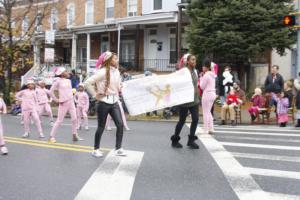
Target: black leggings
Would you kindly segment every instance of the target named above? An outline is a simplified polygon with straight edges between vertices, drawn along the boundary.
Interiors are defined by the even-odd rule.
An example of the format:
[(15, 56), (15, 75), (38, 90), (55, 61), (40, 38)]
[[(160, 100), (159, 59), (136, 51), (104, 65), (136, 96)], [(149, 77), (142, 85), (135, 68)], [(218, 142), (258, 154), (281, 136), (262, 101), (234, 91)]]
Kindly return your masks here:
[(110, 114), (117, 128), (116, 137), (116, 149), (117, 149), (121, 148), (122, 144), (123, 132), (123, 123), (121, 115), (120, 107), (119, 107), (118, 103), (113, 104), (109, 104), (102, 102), (98, 102), (97, 108), (98, 122), (98, 126), (95, 135), (95, 140), (94, 149), (99, 149), (100, 143), (101, 138), (104, 131), (108, 114)]
[(192, 117), (192, 121), (190, 129), (190, 136), (195, 136), (195, 134), (197, 127), (199, 119), (199, 106), (197, 103), (197, 105), (190, 107), (180, 107), (179, 114), (179, 121), (176, 126), (175, 133), (176, 136), (179, 136), (182, 129), (185, 123), (186, 119), (188, 115), (188, 111), (190, 111)]

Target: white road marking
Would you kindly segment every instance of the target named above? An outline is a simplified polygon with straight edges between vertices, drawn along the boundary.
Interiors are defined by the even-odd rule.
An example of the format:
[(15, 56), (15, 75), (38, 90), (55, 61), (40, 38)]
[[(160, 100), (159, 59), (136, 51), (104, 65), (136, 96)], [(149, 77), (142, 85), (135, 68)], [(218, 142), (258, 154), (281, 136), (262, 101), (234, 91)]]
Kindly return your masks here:
[(244, 147), (257, 148), (272, 149), (285, 150), (289, 150), (300, 151), (300, 147), (293, 146), (289, 146), (273, 145), (256, 144), (242, 143), (226, 142), (220, 142), (223, 146), (227, 146)]
[(246, 169), (250, 172), (249, 173), (253, 175), (266, 176), (276, 177), (283, 178), (297, 179), (300, 180), (300, 172), (289, 171), (277, 170), (268, 169), (254, 168), (247, 167)]
[(284, 133), (279, 133), (281, 132), (277, 133), (273, 132), (274, 133), (266, 132), (255, 132), (239, 131), (233, 130), (227, 131), (219, 130), (215, 130), (214, 133), (220, 133), (237, 134), (254, 135), (261, 135), (278, 136), (287, 136), (300, 137), (300, 134)]
[(113, 152), (107, 155), (107, 156), (103, 162), (99, 167), (93, 174), (75, 198), (75, 200), (130, 200), (130, 198), (132, 191), (136, 175), (143, 158), (144, 152), (127, 151), (127, 157), (121, 157), (115, 156)]
[(270, 155), (268, 154), (255, 154), (241, 153), (231, 152), (231, 153), (234, 157), (243, 158), (255, 159), (268, 160), (280, 161), (293, 162), (300, 162), (300, 158), (299, 157), (287, 156)]
[[(264, 192), (251, 176), (249, 172), (227, 151), (225, 149), (219, 142), (209, 135), (205, 135), (204, 137), (202, 136), (199, 137), (200, 140), (212, 156), (220, 168), (223, 172), (227, 180), (234, 191), (239, 198), (239, 199), (244, 200), (262, 199), (266, 200), (269, 199), (268, 195)], [(190, 123), (186, 125), (190, 128)]]
[(236, 136), (230, 136), (225, 134), (221, 136), (222, 135), (219, 135), (215, 136), (218, 138), (227, 139), (232, 139), (247, 140), (258, 141), (262, 141), (279, 142), (285, 142), (296, 143), (300, 143), (300, 140), (296, 139), (298, 140), (290, 139), (287, 137), (287, 139), (271, 138), (264, 138), (260, 137), (258, 138), (252, 137)]
[(231, 129), (229, 130), (235, 129), (252, 130), (264, 131), (269, 130), (273, 130), (282, 132), (286, 131), (288, 132), (290, 131), (300, 133), (300, 129), (299, 129), (292, 127), (280, 127), (276, 125), (264, 126), (251, 125), (247, 126), (240, 125), (232, 126), (224, 126), (216, 125), (215, 128), (218, 129)]
[(300, 200), (300, 196), (292, 195), (278, 193), (274, 193), (268, 192), (267, 193), (270, 198), (270, 199), (275, 200)]

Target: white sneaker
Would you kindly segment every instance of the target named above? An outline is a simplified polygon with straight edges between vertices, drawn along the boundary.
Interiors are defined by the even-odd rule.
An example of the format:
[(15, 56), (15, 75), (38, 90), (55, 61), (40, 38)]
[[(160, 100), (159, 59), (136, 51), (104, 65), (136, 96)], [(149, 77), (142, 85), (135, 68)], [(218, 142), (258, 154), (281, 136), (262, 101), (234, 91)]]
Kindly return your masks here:
[(89, 129), (89, 127), (87, 126), (85, 126), (85, 130), (88, 131)]
[(97, 158), (103, 157), (103, 152), (101, 152), (98, 148), (97, 150), (93, 150), (91, 154), (93, 154), (91, 155)]
[(51, 128), (52, 127), (54, 126), (54, 122), (52, 120), (50, 123)]
[(24, 121), (22, 119), (20, 123), (22, 126), (24, 123)]
[(107, 127), (106, 130), (108, 131), (112, 131), (112, 128), (111, 127)]
[(82, 141), (85, 140), (77, 135), (79, 134), (73, 134), (73, 140), (74, 142), (78, 141)]
[(44, 134), (42, 133), (41, 132), (39, 137), (41, 138), (45, 138)]
[(2, 155), (7, 155), (8, 153), (8, 149), (4, 146), (0, 148)]
[(22, 138), (28, 138), (29, 137), (29, 133), (27, 132), (25, 132), (22, 136)]
[(119, 148), (121, 149), (114, 150), (116, 151), (114, 152), (116, 156), (127, 156), (127, 155), (123, 148)]
[(81, 130), (81, 125), (79, 125), (78, 127), (77, 125), (77, 130)]
[(128, 131), (132, 130), (128, 127), (125, 127), (126, 132), (127, 131)]

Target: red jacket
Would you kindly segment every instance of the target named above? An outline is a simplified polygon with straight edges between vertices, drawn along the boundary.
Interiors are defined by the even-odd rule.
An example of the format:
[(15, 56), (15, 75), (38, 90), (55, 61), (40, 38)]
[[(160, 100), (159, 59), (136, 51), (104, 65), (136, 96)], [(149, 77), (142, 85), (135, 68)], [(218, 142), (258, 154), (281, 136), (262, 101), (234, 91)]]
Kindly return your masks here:
[(229, 105), (233, 103), (239, 104), (237, 95), (228, 95), (226, 99), (226, 104)]

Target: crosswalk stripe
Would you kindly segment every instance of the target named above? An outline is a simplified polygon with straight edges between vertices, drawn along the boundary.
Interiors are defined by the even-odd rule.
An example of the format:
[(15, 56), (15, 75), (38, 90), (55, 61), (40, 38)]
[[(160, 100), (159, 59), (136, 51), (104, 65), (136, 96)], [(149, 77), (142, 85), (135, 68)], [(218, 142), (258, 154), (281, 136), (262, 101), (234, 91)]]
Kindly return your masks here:
[(287, 132), (293, 132), (300, 133), (300, 129), (286, 127), (282, 128), (283, 127), (278, 127), (274, 126), (274, 127), (267, 126), (263, 127), (255, 126), (244, 126), (238, 125), (236, 126), (215, 126), (215, 129), (234, 130), (248, 130), (253, 131), (251, 130), (264, 131), (270, 131)]
[(300, 196), (285, 194), (277, 193), (267, 192), (267, 196), (268, 195), (270, 199), (275, 200), (300, 200)]
[[(267, 200), (268, 196), (253, 179), (247, 170), (245, 170), (237, 160), (227, 151), (224, 148), (219, 142), (209, 135), (201, 136), (199, 138), (203, 144), (212, 156), (222, 171), (230, 185), (236, 194), (241, 200), (245, 200), (262, 199)], [(186, 125), (190, 128), (190, 123)]]
[(258, 137), (260, 138), (251, 137), (237, 136), (221, 135), (216, 135), (216, 138), (219, 139), (234, 139), (245, 140), (262, 141), (280, 142), (285, 142), (296, 143), (300, 143), (300, 140), (288, 139), (287, 137), (287, 139), (271, 138), (264, 138)]
[(268, 160), (280, 161), (293, 162), (300, 162), (300, 158), (299, 157), (287, 156), (270, 155), (268, 154), (255, 154), (243, 153), (231, 152), (231, 153), (234, 157), (243, 158), (255, 159)]
[(266, 169), (256, 168), (246, 167), (246, 168), (249, 172), (249, 173), (253, 175), (266, 176), (276, 177), (283, 178), (297, 179), (300, 180), (300, 172), (287, 171), (279, 170)]
[(219, 142), (224, 146), (229, 146), (242, 147), (259, 148), (272, 149), (289, 150), (300, 151), (300, 147), (293, 146), (289, 146), (273, 145), (256, 144), (241, 143), (227, 142)]
[(131, 195), (136, 175), (138, 170), (144, 154), (143, 152), (127, 151), (127, 157), (120, 157), (113, 155), (113, 152), (110, 153), (99, 167), (93, 174), (89, 179), (75, 198), (75, 200), (124, 200), (129, 200)]
[(274, 133), (266, 132), (253, 132), (241, 131), (237, 131), (233, 130), (227, 131), (215, 130), (214, 133), (222, 133), (237, 134), (254, 135), (261, 135), (278, 136), (285, 136), (300, 137), (300, 134), (284, 133), (279, 133), (281, 132), (277, 133), (273, 132)]

